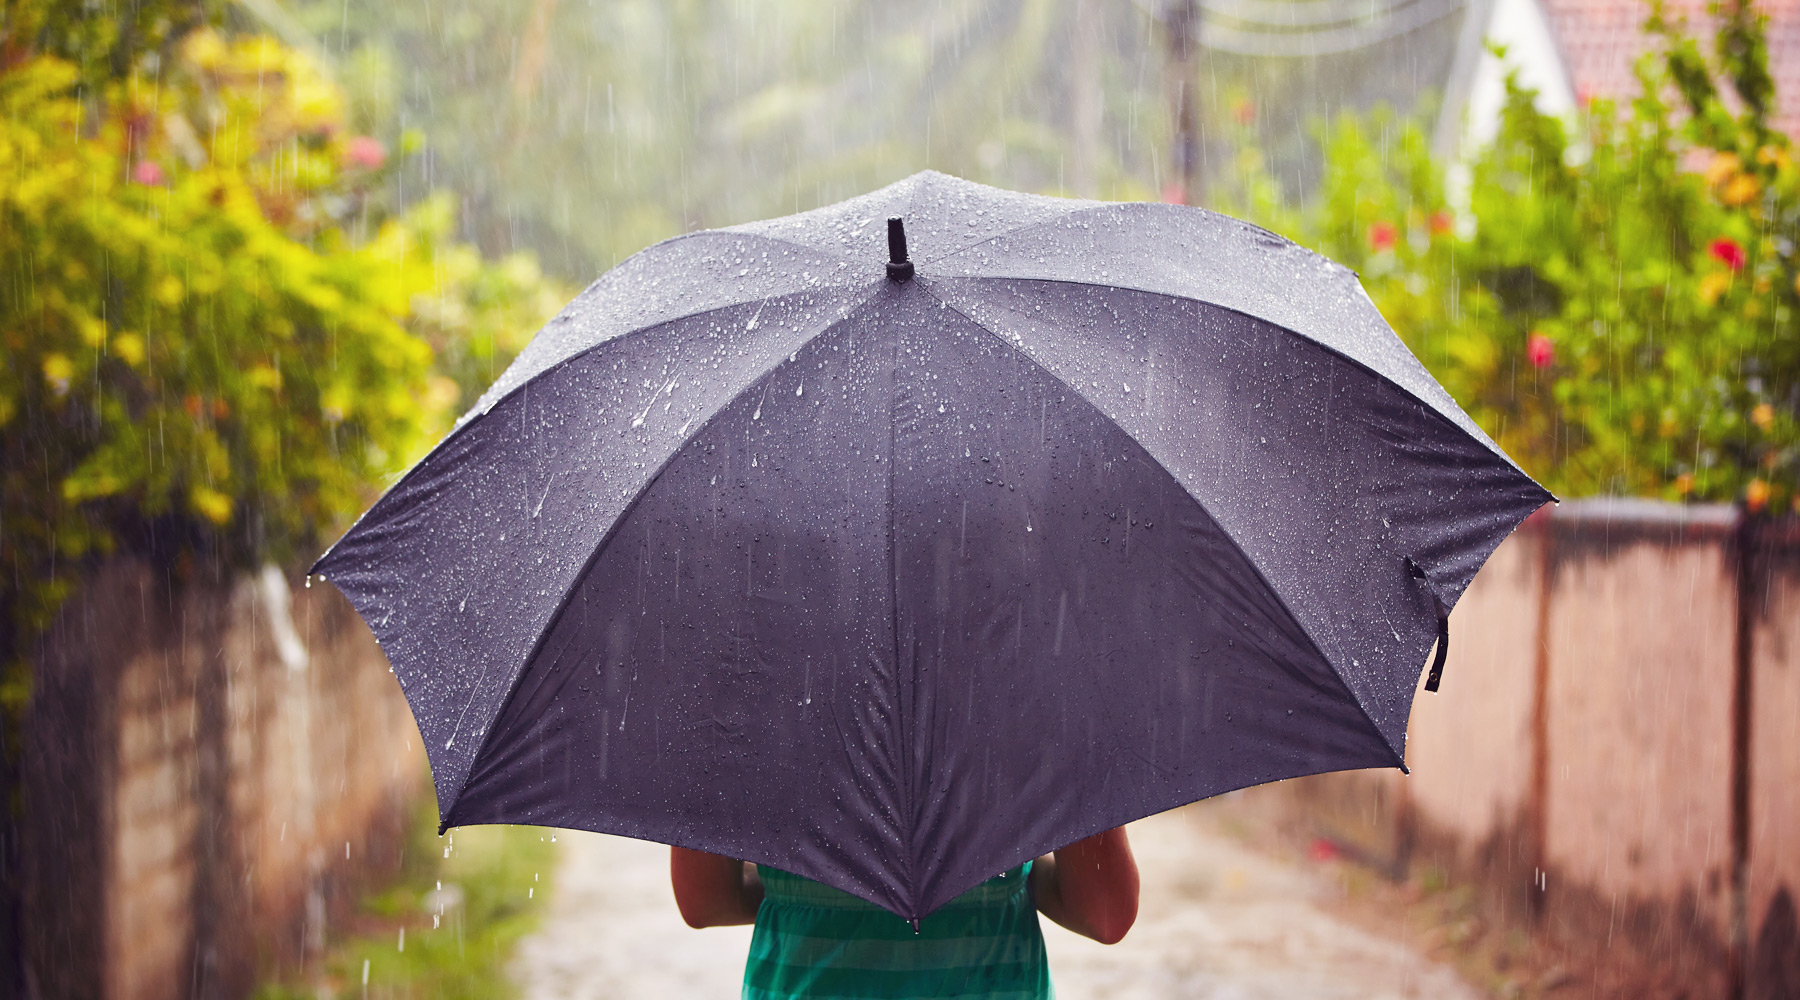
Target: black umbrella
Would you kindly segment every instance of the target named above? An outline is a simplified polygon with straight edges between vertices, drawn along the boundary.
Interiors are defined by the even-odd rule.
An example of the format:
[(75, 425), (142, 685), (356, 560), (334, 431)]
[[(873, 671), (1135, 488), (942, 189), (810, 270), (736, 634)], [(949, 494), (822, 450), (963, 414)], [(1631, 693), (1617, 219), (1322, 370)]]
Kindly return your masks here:
[(1477, 428), (1390, 331), (1351, 272), (1263, 230), (1195, 208), (1026, 197), (927, 172), (848, 202), (786, 218), (670, 239), (620, 264), (552, 320), (450, 435), (364, 516), (315, 568), (349, 596), (385, 648), (425, 738), (445, 826), (505, 822), (589, 829), (710, 851), (806, 874), (915, 920), (995, 872), (1103, 829), (1238, 787), (1327, 770), (1401, 765), (1412, 692), (1445, 615), (1498, 542), (1549, 497)]

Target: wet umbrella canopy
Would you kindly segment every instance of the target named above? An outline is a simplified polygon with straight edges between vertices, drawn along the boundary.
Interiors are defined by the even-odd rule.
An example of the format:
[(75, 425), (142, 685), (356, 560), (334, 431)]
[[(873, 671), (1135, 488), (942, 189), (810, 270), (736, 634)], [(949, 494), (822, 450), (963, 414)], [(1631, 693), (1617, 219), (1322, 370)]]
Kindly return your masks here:
[[(426, 741), (445, 825), (509, 822), (591, 829), (706, 850), (806, 874), (915, 919), (1010, 865), (1104, 829), (1233, 788), (1325, 770), (1401, 765), (1412, 695), (1441, 621), (1493, 548), (1549, 495), (1502, 455), (1398, 341), (1349, 271), (1258, 228), (1193, 208), (1025, 197), (928, 172), (841, 204), (791, 217), (670, 239), (601, 277), (539, 334), (448, 438), (372, 508), (315, 567), (355, 603), (388, 653)], [(890, 247), (888, 218), (903, 219), (905, 247)]]

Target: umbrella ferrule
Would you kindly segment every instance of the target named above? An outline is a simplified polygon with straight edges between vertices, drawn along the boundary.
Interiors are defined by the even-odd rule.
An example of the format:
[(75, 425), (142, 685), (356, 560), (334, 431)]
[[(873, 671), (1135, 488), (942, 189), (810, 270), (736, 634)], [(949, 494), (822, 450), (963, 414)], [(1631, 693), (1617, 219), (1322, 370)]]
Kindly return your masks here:
[(890, 217), (887, 221), (887, 228), (890, 260), (887, 266), (887, 274), (890, 280), (903, 281), (910, 279), (914, 273), (914, 265), (909, 259), (903, 223), (901, 217)]

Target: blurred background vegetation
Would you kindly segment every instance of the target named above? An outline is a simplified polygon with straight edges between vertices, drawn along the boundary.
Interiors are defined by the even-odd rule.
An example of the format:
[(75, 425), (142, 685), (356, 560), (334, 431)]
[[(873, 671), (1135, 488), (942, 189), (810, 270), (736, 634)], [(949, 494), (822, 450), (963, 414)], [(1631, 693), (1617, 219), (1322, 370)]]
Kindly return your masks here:
[[(27, 695), (21, 652), (90, 559), (128, 549), (177, 567), (305, 559), (419, 455), (573, 289), (640, 247), (683, 231), (815, 207), (931, 167), (985, 182), (1048, 193), (1140, 200), (1182, 190), (1172, 169), (1167, 5), (1150, 0), (951, 0), (928, 6), (798, 0), (148, 0), (76, 4), (7, 0), (0, 33), (0, 478), (0, 608), (13, 708)], [(1615, 493), (1740, 502), (1757, 512), (1794, 505), (1800, 400), (1796, 234), (1800, 185), (1787, 138), (1768, 126), (1774, 99), (1755, 11), (1731, 6), (1715, 46), (1645, 10), (1666, 44), (1640, 66), (1645, 96), (1625, 107), (1597, 101), (1567, 120), (1543, 115), (1513, 87), (1497, 139), (1452, 165), (1434, 154), (1428, 135), (1458, 18), (1339, 53), (1302, 57), (1205, 54), (1188, 62), (1197, 111), (1199, 201), (1255, 220), (1358, 269), (1381, 310), (1450, 390), (1533, 473), (1563, 495)]]
[[(1430, 141), (1459, 15), (1331, 53), (1172, 55), (1166, 0), (947, 0), (927, 5), (851, 0), (4, 0), (0, 10), (0, 356), (0, 787), (10, 791), (31, 641), (97, 558), (140, 554), (178, 579), (271, 561), (301, 565), (437, 439), (542, 323), (585, 282), (647, 244), (687, 231), (816, 207), (929, 168), (1019, 190), (1126, 200), (1177, 195), (1260, 223), (1359, 270), (1374, 301), (1431, 370), (1526, 469), (1564, 496), (1608, 493), (1738, 503), (1756, 514), (1800, 510), (1800, 177), (1788, 138), (1769, 126), (1775, 100), (1755, 10), (1727, 4), (1718, 38), (1699, 39), (1645, 7), (1662, 47), (1638, 66), (1645, 95), (1623, 106), (1596, 100), (1565, 119), (1539, 113), (1529, 92), (1510, 87), (1497, 139), (1450, 162)], [(1193, 177), (1177, 170), (1170, 66), (1186, 66), (1197, 135)]]

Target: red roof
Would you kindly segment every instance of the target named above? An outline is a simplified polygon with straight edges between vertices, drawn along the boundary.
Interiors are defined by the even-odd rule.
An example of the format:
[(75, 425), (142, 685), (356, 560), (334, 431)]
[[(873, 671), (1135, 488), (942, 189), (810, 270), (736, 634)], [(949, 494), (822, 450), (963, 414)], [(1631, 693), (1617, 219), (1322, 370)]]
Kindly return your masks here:
[[(1625, 100), (1637, 95), (1638, 87), (1633, 68), (1638, 57), (1650, 48), (1651, 40), (1641, 31), (1649, 6), (1641, 0), (1540, 0), (1557, 43), (1572, 91), (1578, 101), (1601, 97)], [(1755, 7), (1767, 16), (1767, 40), (1770, 66), (1777, 92), (1776, 128), (1792, 136), (1800, 129), (1800, 0), (1759, 0)], [(1668, 0), (1667, 11), (1671, 21), (1684, 17), (1709, 60), (1713, 54), (1714, 20), (1706, 13), (1707, 0)]]

